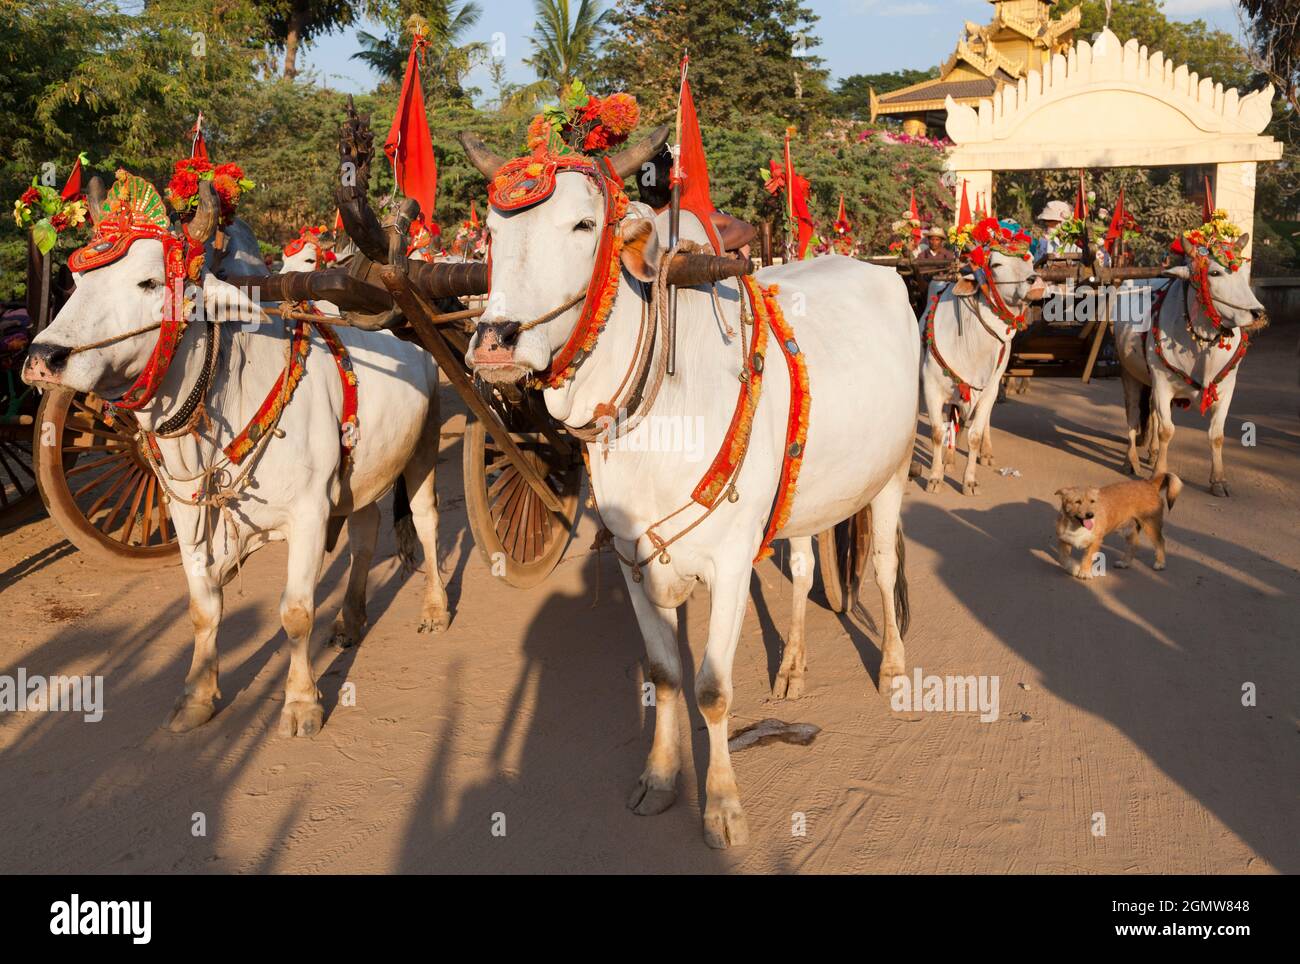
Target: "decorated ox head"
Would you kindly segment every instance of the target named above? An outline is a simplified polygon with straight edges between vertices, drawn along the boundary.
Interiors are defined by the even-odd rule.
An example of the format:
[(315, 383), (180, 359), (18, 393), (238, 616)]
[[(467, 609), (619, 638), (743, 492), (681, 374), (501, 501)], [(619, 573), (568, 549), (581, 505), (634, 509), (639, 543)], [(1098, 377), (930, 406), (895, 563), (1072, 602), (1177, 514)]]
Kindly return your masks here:
[(1251, 236), (1246, 232), (1232, 241), (1207, 234), (1202, 228), (1185, 234), (1171, 245), (1172, 252), (1183, 257), (1183, 263), (1166, 269), (1164, 275), (1188, 282), (1202, 309), (1216, 328), (1261, 328), (1267, 325), (1266, 310), (1251, 290), (1248, 273), (1240, 270), (1245, 261), (1242, 254)]
[(286, 244), (283, 250), (281, 273), (314, 271), (325, 267), (335, 260), (334, 252), (324, 248), (321, 242), (324, 226), (306, 226), (301, 231), (299, 236)]
[(963, 265), (953, 294), (966, 298), (983, 291), (997, 309), (1000, 300), (1009, 311), (1023, 314), (1026, 302), (1043, 298), (1044, 284), (1035, 272), (1029, 250), (1030, 238), (1017, 228), (987, 217), (976, 225), (967, 233), (960, 231), (954, 241), (962, 251)]
[(550, 388), (563, 384), (590, 351), (608, 313), (624, 268), (639, 280), (653, 280), (660, 252), (650, 211), (639, 204), (630, 207), (621, 182), (653, 157), (668, 137), (663, 126), (641, 142), (600, 160), (577, 154), (558, 154), (542, 151), (506, 162), (469, 134), (459, 136), (471, 161), (488, 178), (490, 207), (486, 220), (490, 241), (492, 284), (487, 305), (466, 353), (466, 361), (479, 377), (492, 382), (513, 382), (535, 374)]
[(157, 390), (188, 323), (199, 303), (208, 317), (220, 319), (257, 311), (233, 288), (204, 270), (204, 245), (216, 229), (220, 211), (210, 184), (201, 184), (199, 206), (188, 226), (174, 234), (158, 192), (145, 180), (121, 170), (104, 203), (91, 209), (96, 231), (88, 244), (71, 255), (68, 263), (76, 278), (76, 289), (50, 325), (32, 343), (22, 374), (27, 384), (66, 387), (78, 391), (93, 391), (125, 408), (138, 408), (147, 403)]

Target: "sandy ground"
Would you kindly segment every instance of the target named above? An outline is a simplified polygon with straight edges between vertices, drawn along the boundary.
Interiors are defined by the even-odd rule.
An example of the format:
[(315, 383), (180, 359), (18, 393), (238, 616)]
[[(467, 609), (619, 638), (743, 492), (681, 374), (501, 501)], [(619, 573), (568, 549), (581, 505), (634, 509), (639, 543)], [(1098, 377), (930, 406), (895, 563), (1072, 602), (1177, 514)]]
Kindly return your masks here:
[[(879, 601), (871, 585), (859, 616), (841, 619), (816, 602), (809, 608), (809, 686), (802, 701), (771, 704), (767, 694), (790, 613), (789, 580), (776, 562), (760, 565), (735, 669), (734, 729), (769, 715), (822, 727), (812, 746), (762, 745), (733, 757), (753, 837), (748, 847), (723, 854), (705, 848), (699, 824), (706, 737), (691, 695), (681, 738), (690, 743), (677, 806), (657, 818), (632, 816), (624, 802), (642, 766), (653, 722), (640, 704), (643, 646), (612, 557), (589, 553), (594, 527), (589, 517), (556, 572), (540, 588), (518, 592), (493, 579), (469, 542), (460, 487), (462, 415), (449, 419), (444, 442), (442, 560), (456, 614), (445, 636), (417, 635), (419, 584), (401, 581), (388, 530), (372, 575), (371, 628), (361, 647), (345, 653), (322, 645), (342, 592), (346, 551), (330, 558), (319, 596), (316, 663), (327, 709), (326, 728), (311, 742), (275, 736), (287, 658), (275, 609), (285, 560), (282, 546), (255, 555), (228, 593), (221, 639), (224, 699), (213, 722), (181, 738), (157, 729), (180, 689), (192, 646), (183, 580), (178, 569), (119, 574), (72, 549), (44, 517), (0, 536), (0, 674), (104, 674), (107, 710), (95, 725), (68, 714), (0, 713), (0, 872), (710, 872), (1300, 872), (1300, 652), (1297, 648), (1300, 480), (1296, 328), (1273, 328), (1245, 362), (1226, 445), (1232, 500), (1208, 496), (1208, 447), (1199, 417), (1181, 412), (1172, 465), (1190, 485), (1169, 520), (1170, 569), (1156, 574), (1144, 547), (1138, 566), (1086, 586), (1066, 577), (1050, 558), (1056, 487), (1120, 480), (1120, 383), (1045, 381), (994, 410), (997, 465), (1020, 469), (1019, 479), (981, 469), (983, 494), (965, 499), (951, 483), (934, 496), (913, 485), (905, 505), (913, 615), (907, 662), (929, 673), (998, 675), (1001, 705), (996, 723), (956, 713), (893, 713), (874, 688)], [(699, 661), (709, 604), (703, 588), (688, 602), (682, 643)], [(1258, 446), (1238, 445), (1245, 420), (1257, 425)], [(1245, 682), (1258, 686), (1258, 707), (1241, 706)], [(338, 704), (343, 683), (356, 684), (356, 706)], [(1093, 835), (1094, 814), (1105, 814), (1105, 836)], [(791, 833), (798, 814), (806, 815), (806, 835)]]

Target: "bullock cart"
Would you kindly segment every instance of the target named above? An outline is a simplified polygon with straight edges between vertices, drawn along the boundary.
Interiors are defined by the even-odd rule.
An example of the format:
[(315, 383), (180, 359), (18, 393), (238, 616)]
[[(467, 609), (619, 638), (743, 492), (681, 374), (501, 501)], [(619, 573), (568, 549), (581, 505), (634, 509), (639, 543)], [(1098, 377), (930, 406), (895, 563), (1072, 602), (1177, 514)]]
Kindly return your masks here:
[[(289, 305), (319, 298), (339, 305), (340, 319), (312, 317), (314, 321), (389, 330), (396, 336), (418, 344), (428, 351), (470, 412), (462, 447), (464, 490), (469, 526), (480, 555), (493, 574), (519, 589), (536, 585), (554, 570), (577, 524), (583, 471), (583, 443), (571, 436), (548, 414), (539, 389), (476, 383), (464, 360), (482, 308), (468, 307), (465, 300), (489, 293), (489, 272), (487, 264), (413, 261), (404, 257), (406, 233), (419, 210), (416, 202), (407, 200), (381, 222), (369, 205), (367, 190), (374, 138), (366, 119), (350, 107), (340, 146), (342, 167), (349, 175), (335, 193), (344, 228), (359, 251), (345, 267), (252, 278), (228, 278), (233, 283), (261, 286), (260, 298)], [(852, 572), (861, 550), (848, 527), (839, 550), (833, 530), (820, 538), (822, 576), (828, 600), (835, 610), (844, 611), (850, 595), (842, 573)], [(749, 272), (748, 264), (691, 254), (677, 254), (669, 273), (669, 284), (681, 285), (705, 284)], [(298, 317), (292, 308), (281, 308), (283, 317)]]

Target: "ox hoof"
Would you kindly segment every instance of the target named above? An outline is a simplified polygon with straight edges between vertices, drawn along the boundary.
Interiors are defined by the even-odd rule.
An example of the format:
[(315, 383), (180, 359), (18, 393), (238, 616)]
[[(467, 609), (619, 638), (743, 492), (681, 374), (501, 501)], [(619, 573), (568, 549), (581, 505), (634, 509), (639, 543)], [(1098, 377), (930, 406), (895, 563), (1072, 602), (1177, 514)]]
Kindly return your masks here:
[(1211, 494), (1216, 497), (1226, 498), (1231, 496), (1225, 481), (1216, 481), (1211, 483)]
[(979, 495), (978, 482), (973, 481), (963, 482), (963, 495), (970, 496), (974, 496)]
[(932, 478), (928, 480), (926, 487), (926, 491), (930, 493), (935, 493), (940, 490), (942, 483), (942, 479)]
[(740, 846), (748, 843), (749, 835), (746, 817), (738, 799), (731, 798), (717, 803), (710, 801), (706, 806), (703, 821), (704, 836), (707, 846), (716, 849), (726, 849), (733, 846)]
[(977, 464), (984, 466), (993, 467), (995, 463), (994, 457), (991, 455), (980, 455), (977, 460)]
[(905, 665), (901, 662), (887, 662), (882, 664), (879, 674), (878, 692), (887, 699), (891, 696), (893, 688), (893, 681), (895, 677), (902, 677), (906, 675)]
[(427, 614), (423, 616), (418, 627), (418, 632), (439, 634), (445, 631), (450, 625), (450, 617), (447, 612), (443, 611), (437, 613)]
[(803, 673), (794, 674), (782, 667), (778, 673), (772, 687), (771, 696), (772, 700), (796, 700), (801, 698), (804, 681)]
[(1161, 571), (1167, 568), (1166, 562), (1163, 560), (1156, 560), (1153, 565), (1153, 569), (1157, 571)]
[(279, 735), (286, 738), (295, 736), (310, 737), (320, 731), (323, 721), (323, 709), (319, 702), (292, 701), (287, 703), (282, 710), (279, 725)]
[(206, 723), (215, 713), (215, 705), (214, 700), (196, 700), (183, 695), (177, 702), (165, 725), (166, 729), (174, 733), (183, 733), (194, 729)]
[(657, 815), (666, 811), (674, 804), (676, 799), (675, 776), (665, 781), (648, 773), (641, 776), (628, 801), (628, 808), (638, 815), (645, 816)]
[(1141, 477), (1141, 472), (1139, 466), (1134, 462), (1129, 462), (1126, 469), (1127, 474), (1132, 478), (1136, 479)]

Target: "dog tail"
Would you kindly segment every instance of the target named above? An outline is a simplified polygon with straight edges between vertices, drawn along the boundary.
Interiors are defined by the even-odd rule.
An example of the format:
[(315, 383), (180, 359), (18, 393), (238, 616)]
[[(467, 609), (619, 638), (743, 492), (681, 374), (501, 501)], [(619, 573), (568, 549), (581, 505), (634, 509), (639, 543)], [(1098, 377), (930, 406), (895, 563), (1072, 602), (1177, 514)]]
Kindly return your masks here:
[(1183, 484), (1178, 476), (1172, 473), (1161, 473), (1152, 479), (1158, 490), (1165, 493), (1167, 507), (1171, 510), (1178, 496), (1182, 492)]

